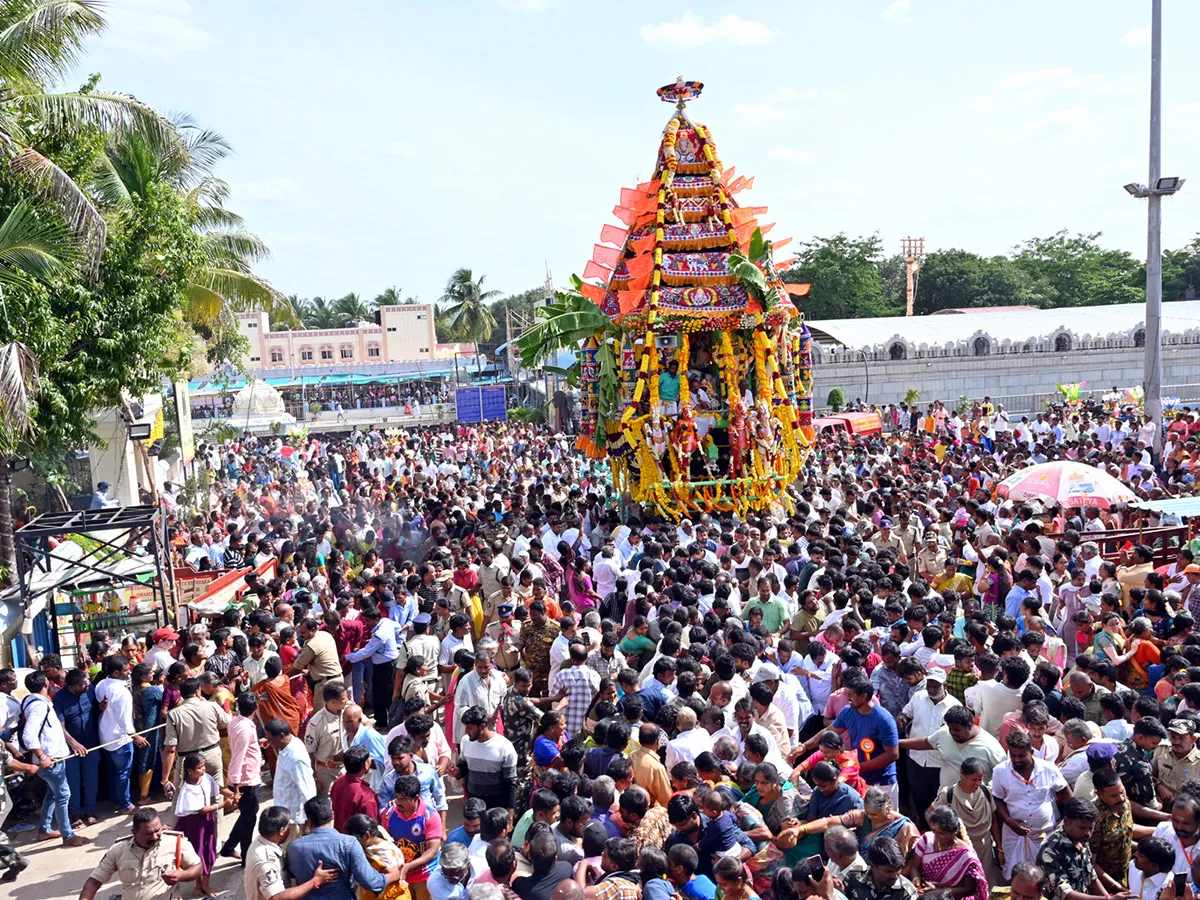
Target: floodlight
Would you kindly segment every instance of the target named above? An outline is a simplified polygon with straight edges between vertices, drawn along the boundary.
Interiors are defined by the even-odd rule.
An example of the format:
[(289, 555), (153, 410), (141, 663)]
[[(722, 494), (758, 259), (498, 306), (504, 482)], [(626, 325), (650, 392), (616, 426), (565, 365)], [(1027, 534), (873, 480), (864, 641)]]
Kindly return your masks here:
[(1158, 179), (1155, 185), (1155, 190), (1160, 192), (1169, 193), (1173, 193), (1179, 190), (1183, 186), (1185, 179), (1173, 176), (1171, 177), (1163, 177)]
[(19, 472), (29, 468), (30, 466), (30, 461), (26, 458), (19, 458), (10, 460), (9, 467), (11, 472)]
[(1124, 184), (1124, 189), (1131, 195), (1135, 197), (1142, 193), (1146, 190), (1145, 186), (1137, 183), (1130, 183), (1125, 185)]
[(137, 440), (143, 440), (147, 439), (151, 436), (152, 426), (150, 423), (144, 423), (142, 424), (130, 424), (128, 427), (128, 434), (130, 439)]

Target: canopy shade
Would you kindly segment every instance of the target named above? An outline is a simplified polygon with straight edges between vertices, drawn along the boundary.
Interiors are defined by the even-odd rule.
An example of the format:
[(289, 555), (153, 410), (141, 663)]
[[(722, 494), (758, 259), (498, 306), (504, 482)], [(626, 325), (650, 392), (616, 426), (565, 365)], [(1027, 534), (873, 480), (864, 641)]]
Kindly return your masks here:
[(1068, 508), (1088, 507), (1107, 508), (1116, 504), (1130, 504), (1139, 501), (1138, 496), (1124, 483), (1096, 467), (1077, 461), (1053, 461), (1025, 468), (1003, 480), (997, 487), (996, 492), (998, 496), (1016, 501), (1037, 499)]

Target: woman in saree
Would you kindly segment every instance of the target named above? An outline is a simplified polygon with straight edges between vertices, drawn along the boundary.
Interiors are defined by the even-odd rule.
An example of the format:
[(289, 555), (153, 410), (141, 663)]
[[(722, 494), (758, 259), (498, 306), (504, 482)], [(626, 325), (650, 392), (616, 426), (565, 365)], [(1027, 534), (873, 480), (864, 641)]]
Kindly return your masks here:
[(1153, 631), (1150, 619), (1143, 617), (1138, 617), (1133, 619), (1129, 626), (1130, 636), (1129, 649), (1126, 655), (1127, 661), (1125, 667), (1119, 670), (1119, 680), (1133, 690), (1144, 692), (1150, 687), (1150, 667), (1159, 664), (1161, 660), (1161, 652), (1152, 639)]
[(1001, 548), (996, 548), (988, 558), (983, 581), (986, 586), (983, 595), (983, 610), (989, 621), (994, 622), (1003, 611), (1005, 599), (1012, 587), (1012, 579), (1008, 566), (1007, 553)]
[(429, 673), (429, 664), (423, 656), (410, 656), (406, 662), (403, 670), (397, 673), (393, 698), (392, 707), (389, 711), (389, 721), (399, 722), (404, 719), (404, 708), (408, 701), (415, 699), (421, 701), (429, 712), (437, 708), (447, 702), (447, 698), (430, 690), (426, 679)]
[(865, 854), (876, 839), (886, 836), (895, 840), (906, 857), (921, 835), (911, 820), (892, 808), (889, 793), (881, 787), (875, 786), (869, 788), (863, 800), (863, 809), (856, 809), (844, 814), (827, 817), (809, 824), (806, 830), (811, 833), (820, 833), (835, 825), (856, 829), (861, 853)]
[(822, 760), (811, 769), (815, 788), (809, 801), (805, 817), (809, 826), (801, 829), (802, 833), (797, 847), (801, 855), (806, 856), (822, 853), (824, 847), (823, 834), (812, 830), (811, 823), (848, 813), (862, 808), (862, 797), (848, 783), (844, 782), (836, 764), (828, 760)]
[(566, 764), (561, 757), (561, 748), (571, 738), (566, 732), (565, 717), (554, 709), (543, 714), (534, 735), (533, 746), (532, 787), (536, 789), (545, 786), (547, 777), (552, 770), (566, 770)]
[(600, 604), (603, 600), (594, 589), (592, 581), (586, 570), (587, 562), (581, 555), (575, 559), (567, 578), (567, 584), (569, 598), (580, 615)]
[(916, 843), (904, 869), (904, 874), (918, 886), (918, 890), (945, 889), (957, 900), (988, 900), (990, 888), (984, 869), (960, 818), (950, 806), (938, 805), (927, 812), (926, 818), (931, 830), (922, 835)]
[[(134, 701), (133, 708), (135, 730), (140, 732), (154, 727), (165, 721), (164, 686), (164, 673), (151, 664), (143, 662), (134, 666), (131, 675)], [(149, 800), (155, 765), (160, 753), (163, 740), (163, 730), (148, 733), (146, 746), (136, 748), (134, 770), (138, 780), (139, 796), (143, 803)]]
[[(984, 765), (978, 758), (966, 757), (960, 767), (960, 777), (957, 783), (941, 789), (936, 797), (932, 808), (947, 807), (953, 810), (966, 832), (977, 858), (982, 864), (985, 879), (989, 884), (1000, 885), (1003, 881), (1002, 872), (996, 860), (996, 848), (1000, 846), (1000, 825), (995, 813), (995, 801), (989, 789), (984, 786)], [(931, 813), (926, 813), (928, 822)]]
[[(753, 768), (755, 789), (748, 792), (747, 799), (736, 805), (742, 814), (734, 813), (737, 824), (756, 845), (756, 852), (746, 863), (754, 886), (760, 894), (769, 893), (772, 879), (776, 871), (783, 867), (790, 867), (805, 857), (800, 842), (804, 826), (800, 816), (803, 802), (795, 789), (785, 790), (780, 774), (773, 764), (761, 763)], [(708, 790), (705, 784), (700, 793), (702, 807), (710, 818), (720, 816), (729, 805), (729, 799), (720, 792)]]

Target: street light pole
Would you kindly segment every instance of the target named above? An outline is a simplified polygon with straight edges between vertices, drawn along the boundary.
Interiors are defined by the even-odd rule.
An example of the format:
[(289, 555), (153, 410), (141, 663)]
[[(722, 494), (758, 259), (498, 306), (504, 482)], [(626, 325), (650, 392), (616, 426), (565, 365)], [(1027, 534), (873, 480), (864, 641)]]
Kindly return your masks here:
[[(1155, 426), (1152, 451), (1155, 462), (1160, 462), (1163, 444), (1162, 391), (1162, 275), (1161, 212), (1162, 194), (1155, 191), (1148, 198), (1148, 220), (1146, 286), (1144, 382), (1144, 406), (1146, 414)], [(1162, 0), (1152, 0), (1149, 162), (1149, 187), (1156, 188), (1161, 174), (1161, 68)]]

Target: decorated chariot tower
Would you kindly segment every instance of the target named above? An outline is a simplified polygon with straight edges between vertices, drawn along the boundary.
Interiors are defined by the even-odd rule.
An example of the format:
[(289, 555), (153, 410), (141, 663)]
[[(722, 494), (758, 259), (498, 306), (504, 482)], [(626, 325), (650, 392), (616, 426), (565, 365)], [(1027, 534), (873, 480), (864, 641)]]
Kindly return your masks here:
[[(657, 92), (675, 107), (661, 138), (652, 179), (622, 191), (614, 213), (623, 225), (605, 225), (578, 287), (577, 310), (563, 296), (544, 317), (574, 315), (573, 325), (586, 324), (592, 303), (602, 312), (601, 326), (583, 340), (579, 371), (583, 413), (579, 447), (595, 457), (608, 456), (617, 488), (673, 518), (714, 511), (741, 513), (790, 504), (786, 488), (800, 473), (813, 440), (811, 339), (793, 300), (807, 293), (807, 285), (785, 285), (778, 274), (790, 261), (776, 261), (773, 254), (788, 241), (768, 241), (772, 225), (759, 222), (767, 207), (741, 205), (736, 198), (754, 182), (724, 165), (710, 130), (690, 117), (685, 106), (699, 95), (704, 85), (680, 79)], [(540, 338), (532, 333), (520, 344), (531, 352)]]

